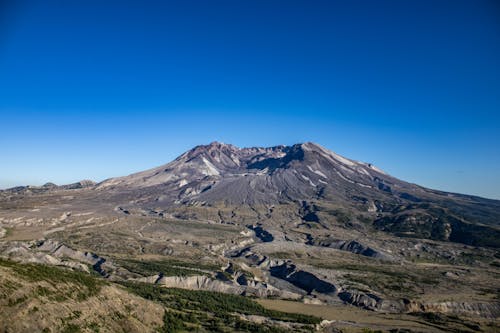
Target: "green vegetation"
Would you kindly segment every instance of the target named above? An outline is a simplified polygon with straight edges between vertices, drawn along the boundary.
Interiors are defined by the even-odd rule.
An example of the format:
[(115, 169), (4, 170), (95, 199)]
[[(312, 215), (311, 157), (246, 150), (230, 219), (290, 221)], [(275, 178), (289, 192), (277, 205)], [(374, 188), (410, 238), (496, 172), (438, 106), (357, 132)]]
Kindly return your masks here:
[[(425, 274), (415, 274), (407, 270), (401, 272), (401, 266), (388, 264), (381, 265), (377, 266), (365, 264), (330, 263), (314, 263), (313, 265), (316, 267), (335, 270), (339, 270), (349, 272), (343, 276), (349, 281), (368, 286), (372, 289), (389, 294), (393, 296), (416, 296), (418, 292), (417, 288), (421, 285), (429, 285), (434, 286), (439, 283), (439, 279), (438, 272), (425, 271)], [(364, 291), (360, 286), (354, 286), (359, 290)]]
[(387, 264), (376, 266), (364, 264), (351, 264), (335, 263), (331, 264), (319, 263), (315, 263), (314, 266), (320, 268), (340, 270), (353, 271), (357, 271), (365, 273), (375, 273), (389, 276), (398, 279), (409, 279), (414, 282), (416, 278), (420, 282), (430, 284), (434, 284), (440, 282), (436, 279), (428, 276), (431, 272), (427, 272), (427, 277), (422, 277), (420, 278), (406, 271), (403, 272), (396, 270), (402, 266), (396, 265)]
[(293, 257), (292, 253), (288, 252), (280, 251), (276, 251), (278, 252), (273, 252), (269, 253), (269, 256), (273, 258), (280, 259), (288, 259)]
[(161, 333), (166, 332), (164, 333), (176, 332), (187, 327), (185, 326), (184, 322), (187, 318), (188, 317), (179, 312), (175, 312), (167, 310), (166, 309), (163, 318), (163, 326), (160, 330)]
[(356, 218), (358, 221), (366, 225), (370, 225), (369, 226), (373, 223), (373, 218), (369, 216), (361, 215), (361, 214), (356, 217)]
[(215, 292), (187, 290), (172, 288), (164, 288), (148, 284), (124, 282), (123, 284), (129, 291), (149, 300), (160, 302), (167, 308), (164, 317), (165, 324), (164, 331), (170, 332), (193, 326), (201, 327), (212, 332), (240, 331), (257, 332), (283, 332), (287, 331), (273, 326), (258, 324), (242, 320), (240, 315), (256, 315), (268, 317), (274, 320), (292, 322), (303, 324), (302, 330), (308, 331), (312, 329), (311, 325), (319, 323), (322, 319), (308, 315), (288, 313), (267, 309), (254, 301), (246, 297)]
[[(455, 315), (448, 315), (439, 313), (427, 312), (422, 312), (420, 313), (412, 313), (410, 314), (421, 318), (428, 322), (436, 325), (441, 328), (445, 328), (450, 331), (459, 332), (470, 332), (470, 330), (475, 331), (482, 331), (479, 323), (469, 320), (470, 319), (461, 318)], [(469, 330), (464, 330), (465, 327)]]
[[(62, 292), (57, 294), (64, 299), (70, 296), (80, 301), (86, 299), (91, 296), (98, 294), (105, 281), (96, 278), (87, 273), (70, 270), (52, 266), (37, 264), (22, 264), (12, 261), (0, 258), (0, 266), (6, 267), (11, 269), (21, 278), (28, 281), (45, 281), (56, 287), (57, 284), (71, 284), (77, 288), (72, 288), (69, 295), (62, 295)], [(53, 293), (49, 289), (39, 286), (35, 291), (35, 295), (40, 296), (47, 296)]]
[(87, 328), (91, 330), (91, 331), (95, 333), (99, 333), (100, 331), (99, 325), (97, 323), (93, 322), (87, 324)]
[(63, 328), (61, 332), (64, 333), (76, 333), (81, 332), (81, 330), (79, 326), (75, 324), (71, 323), (67, 323)]
[(363, 328), (362, 331), (362, 333), (382, 333), (382, 331), (378, 330), (373, 330), (369, 328)]
[(491, 257), (485, 254), (477, 253), (466, 252), (462, 252), (457, 259), (458, 262), (468, 265), (473, 265), (477, 262), (489, 262), (491, 261)]
[[(390, 215), (382, 217), (374, 221), (373, 225), (376, 229), (388, 232), (400, 237), (408, 237), (448, 241), (466, 244), (473, 246), (500, 248), (500, 230), (494, 227), (469, 223), (461, 220), (447, 210), (435, 207), (428, 207), (423, 203), (424, 207), (419, 207), (426, 212), (421, 211), (416, 207), (400, 206), (397, 210), (402, 212), (397, 215)], [(448, 235), (448, 231), (447, 226), (451, 226), (452, 233)]]
[(274, 252), (269, 252), (268, 255), (273, 258), (280, 259), (300, 259), (305, 257), (306, 255), (305, 256), (304, 252), (294, 251), (288, 251), (290, 252), (282, 251), (278, 251)]
[(494, 267), (500, 268), (500, 262), (498, 261), (494, 261), (489, 264)]
[(245, 277), (251, 279), (255, 277), (253, 273), (242, 268), (243, 267), (236, 263), (233, 263), (233, 271), (242, 273)]
[(13, 228), (8, 227), (4, 227), (5, 231), (5, 233), (4, 237), (6, 238), (12, 235), (13, 231)]
[[(266, 317), (278, 321), (290, 322), (294, 331), (301, 332), (313, 331), (313, 325), (319, 323), (321, 319), (313, 316), (269, 310), (247, 297), (206, 291), (198, 291), (159, 287), (154, 285), (140, 283), (122, 282), (128, 291), (146, 299), (162, 304), (165, 309), (163, 320), (164, 324), (160, 332), (172, 332), (197, 330), (201, 332), (231, 332), (235, 331), (254, 332), (285, 333), (290, 330), (270, 323), (260, 324), (244, 319), (245, 315), (254, 315)], [(73, 271), (57, 267), (35, 264), (23, 264), (0, 258), (0, 267), (11, 269), (13, 273), (21, 279), (30, 282), (45, 282), (41, 285), (35, 285), (30, 294), (15, 298), (8, 298), (8, 305), (13, 306), (25, 302), (29, 297), (44, 298), (57, 302), (72, 299), (80, 301), (97, 294), (106, 282), (101, 279), (82, 272)], [(68, 316), (61, 319), (61, 331), (71, 333), (82, 331), (82, 326), (73, 321), (81, 317), (82, 313), (76, 309)], [(110, 320), (119, 321), (125, 317), (122, 313), (115, 312), (109, 314)], [(91, 327), (85, 327), (95, 332), (99, 332), (99, 324), (92, 323)], [(152, 263), (154, 269), (158, 268), (158, 263)], [(9, 284), (9, 288), (16, 287)], [(172, 260), (167, 263), (172, 264)]]
[(13, 299), (9, 298), (8, 302), (8, 306), (14, 306), (18, 304), (24, 303), (28, 298), (26, 295), (23, 296), (16, 299)]
[(5, 281), (1, 284), (0, 285), (0, 298), (6, 298), (14, 292), (20, 287), (20, 284), (17, 283), (13, 281)]
[(203, 272), (203, 270), (212, 271), (220, 268), (216, 265), (197, 263), (186, 262), (173, 259), (170, 259), (158, 261), (144, 261), (132, 259), (115, 259), (116, 263), (128, 270), (135, 273), (145, 276), (161, 273), (166, 276), (179, 276), (202, 275), (210, 275), (209, 273)]
[(351, 215), (342, 210), (338, 209), (334, 210), (329, 212), (329, 213), (334, 216), (335, 216), (338, 222), (344, 224), (348, 224), (351, 220)]

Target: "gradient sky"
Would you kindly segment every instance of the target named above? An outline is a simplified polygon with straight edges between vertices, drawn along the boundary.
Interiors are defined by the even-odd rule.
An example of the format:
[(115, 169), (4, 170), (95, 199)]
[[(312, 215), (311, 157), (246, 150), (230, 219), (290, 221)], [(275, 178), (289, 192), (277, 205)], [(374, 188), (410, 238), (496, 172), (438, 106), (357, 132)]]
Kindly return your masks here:
[(269, 1), (36, 1), (0, 1), (0, 188), (23, 184), (68, 183), (88, 178), (98, 181), (164, 164), (191, 147), (216, 140), (242, 146), (266, 146), (314, 141), (347, 157), (373, 163), (398, 178), (433, 188), (500, 199), (500, 4), (496, 1)]

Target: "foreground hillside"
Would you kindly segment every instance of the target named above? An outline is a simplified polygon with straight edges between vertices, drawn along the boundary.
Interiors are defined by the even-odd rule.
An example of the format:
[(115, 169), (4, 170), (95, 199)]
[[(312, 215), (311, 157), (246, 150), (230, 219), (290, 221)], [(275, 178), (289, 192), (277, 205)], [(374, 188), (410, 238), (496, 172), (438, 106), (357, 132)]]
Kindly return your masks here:
[(126, 283), (122, 285), (107, 282), (103, 279), (89, 274), (37, 264), (22, 264), (11, 261), (0, 259), (0, 292), (2, 296), (0, 318), (0, 331), (11, 332), (167, 332), (195, 330), (201, 332), (224, 331), (286, 332), (290, 329), (297, 331), (312, 331), (321, 320), (317, 317), (267, 310), (252, 300), (239, 296), (199, 291), (198, 292), (179, 289), (166, 289), (139, 283)]
[(65, 270), (49, 266), (30, 264), (22, 264), (11, 261), (0, 259), (0, 332), (76, 332), (80, 331), (95, 332), (153, 332), (163, 326), (164, 309), (159, 305), (128, 293), (124, 289), (106, 282), (89, 274)]

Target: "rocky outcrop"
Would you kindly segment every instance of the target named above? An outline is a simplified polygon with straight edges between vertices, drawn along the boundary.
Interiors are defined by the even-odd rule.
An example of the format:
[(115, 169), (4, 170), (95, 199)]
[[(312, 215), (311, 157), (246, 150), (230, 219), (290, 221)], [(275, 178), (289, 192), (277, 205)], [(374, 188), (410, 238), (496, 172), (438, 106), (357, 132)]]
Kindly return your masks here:
[(226, 279), (223, 281), (205, 275), (185, 276), (164, 276), (159, 274), (154, 276), (132, 279), (135, 281), (158, 284), (162, 286), (176, 288), (195, 290), (202, 290), (249, 296), (264, 297), (277, 297), (289, 299), (299, 299), (302, 295), (277, 288), (269, 284), (249, 279), (242, 279), (240, 274), (233, 279)]
[(248, 225), (247, 227), (250, 229), (254, 231), (256, 237), (262, 241), (263, 242), (272, 242), (274, 239), (273, 235), (262, 227), (263, 226), (259, 224), (257, 225)]
[(85, 179), (75, 183), (64, 185), (58, 187), (59, 189), (63, 189), (67, 190), (76, 189), (90, 188), (96, 185), (96, 184), (94, 181)]
[(288, 262), (283, 263), (283, 264), (270, 267), (269, 271), (272, 276), (277, 277), (286, 281), (304, 290), (309, 293), (315, 292), (325, 294), (336, 294), (337, 288), (331, 283), (323, 280), (311, 273), (303, 270), (298, 269), (295, 265)]
[(71, 268), (87, 272), (94, 271), (105, 277), (110, 278), (112, 272), (124, 269), (118, 269), (115, 265), (104, 258), (90, 252), (75, 250), (57, 241), (51, 239), (33, 243), (21, 242), (11, 242), (8, 247), (2, 249), (1, 254), (11, 259), (23, 262), (37, 263), (70, 267)]
[(396, 259), (391, 255), (385, 251), (377, 250), (371, 247), (365, 245), (355, 240), (341, 240), (329, 238), (315, 238), (311, 237), (307, 243), (307, 244), (317, 246), (327, 247), (341, 250), (350, 252), (355, 254), (359, 254), (364, 256), (391, 261)]
[(434, 312), (448, 314), (487, 318), (494, 319), (500, 317), (500, 302), (422, 302), (403, 299), (396, 300), (384, 299), (374, 294), (361, 292), (354, 290), (348, 291), (343, 291), (338, 293), (338, 297), (346, 303), (356, 306), (375, 311), (394, 313), (413, 312)]
[(400, 313), (405, 312), (406, 308), (405, 306), (406, 304), (404, 300), (395, 300), (385, 299), (379, 296), (372, 293), (366, 293), (355, 290), (347, 290), (338, 293), (338, 297), (343, 301), (348, 304), (364, 308), (369, 310), (392, 313)]
[(112, 263), (108, 263), (106, 259), (95, 254), (94, 253), (75, 250), (63, 244), (56, 241), (50, 240), (45, 240), (38, 245), (38, 250), (44, 252), (50, 252), (54, 256), (58, 258), (69, 258), (79, 262), (86, 263), (91, 265), (92, 269), (101, 275), (109, 278), (109, 271), (116, 269), (116, 268)]
[(472, 316), (476, 316), (485, 318), (496, 319), (500, 318), (500, 303), (498, 302), (447, 302), (421, 302), (409, 301), (406, 305), (406, 312), (436, 312), (448, 314)]
[(0, 190), (0, 192), (11, 194), (23, 194), (30, 195), (37, 194), (50, 193), (55, 191), (59, 191), (80, 189), (91, 188), (97, 184), (91, 180), (82, 180), (75, 183), (63, 185), (57, 185), (51, 182), (46, 183), (41, 186), (34, 186), (30, 185), (24, 186), (19, 186), (11, 188), (4, 190)]
[(196, 276), (190, 276), (186, 277), (176, 276), (157, 276), (155, 283), (167, 287), (171, 287), (187, 289), (198, 290), (205, 290), (221, 292), (226, 293), (239, 294), (243, 293), (245, 288), (234, 284), (227, 283), (220, 281), (212, 279), (204, 275), (198, 275)]
[(89, 266), (84, 263), (77, 261), (68, 260), (65, 258), (59, 258), (51, 253), (45, 253), (47, 252), (33, 250), (28, 243), (24, 242), (11, 242), (9, 247), (2, 249), (0, 255), (9, 259), (26, 263), (32, 263), (52, 265), (60, 266), (64, 266), (86, 272), (90, 272)]
[(343, 301), (349, 304), (369, 309), (376, 309), (377, 304), (380, 300), (380, 298), (372, 294), (365, 294), (360, 292), (352, 291), (343, 291), (338, 294), (338, 297)]
[(378, 229), (383, 231), (390, 232), (398, 236), (420, 238), (444, 241), (450, 241), (475, 246), (500, 247), (500, 230), (497, 228), (468, 222), (460, 218), (450, 214), (446, 210), (439, 208), (431, 208), (427, 205), (421, 205), (425, 210), (412, 208), (418, 208), (421, 206), (412, 206), (411, 209), (406, 209), (394, 215), (388, 215), (381, 217), (374, 221), (373, 225)]

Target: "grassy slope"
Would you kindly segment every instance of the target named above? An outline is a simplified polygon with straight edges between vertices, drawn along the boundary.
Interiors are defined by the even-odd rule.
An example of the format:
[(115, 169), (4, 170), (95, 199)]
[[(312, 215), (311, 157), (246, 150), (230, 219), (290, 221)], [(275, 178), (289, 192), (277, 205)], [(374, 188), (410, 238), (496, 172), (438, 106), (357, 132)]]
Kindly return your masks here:
[(11, 332), (152, 332), (163, 325), (162, 318), (164, 311), (162, 307), (154, 303), (128, 293), (118, 286), (106, 283), (103, 279), (85, 273), (72, 271), (55, 267), (33, 264), (22, 264), (6, 260), (0, 258), (0, 331)]
[[(0, 258), (0, 331), (26, 332), (30, 331), (53, 332), (168, 332), (196, 330), (200, 332), (287, 332), (291, 327), (295, 331), (311, 331), (314, 324), (319, 323), (321, 319), (308, 315), (292, 314), (266, 309), (254, 301), (245, 297), (211, 292), (161, 288), (153, 285), (134, 283), (124, 283), (125, 288), (92, 275), (51, 266), (32, 264), (22, 264)], [(244, 319), (243, 316), (264, 316), (268, 322), (258, 324)], [(269, 320), (284, 322), (289, 328), (279, 327)]]

